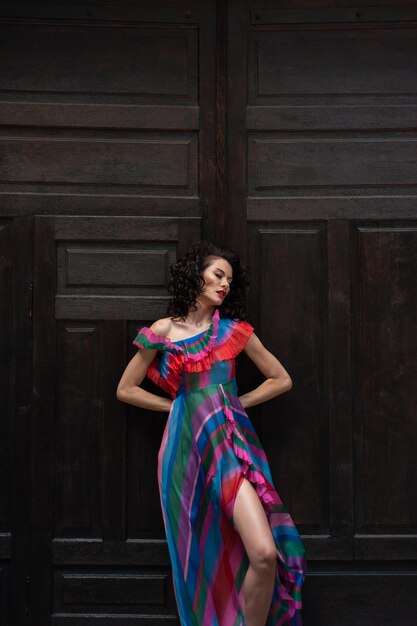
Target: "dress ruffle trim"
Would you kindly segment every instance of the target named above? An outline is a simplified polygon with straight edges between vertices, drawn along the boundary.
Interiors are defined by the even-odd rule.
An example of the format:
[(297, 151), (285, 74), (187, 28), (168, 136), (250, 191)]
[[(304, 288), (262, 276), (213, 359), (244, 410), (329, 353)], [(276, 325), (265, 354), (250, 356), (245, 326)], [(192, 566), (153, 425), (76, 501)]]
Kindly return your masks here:
[(181, 347), (172, 342), (165, 336), (155, 334), (149, 327), (143, 327), (137, 331), (139, 331), (137, 335), (132, 343), (141, 349), (152, 349), (163, 350), (168, 349), (181, 351)]
[[(282, 504), (282, 502), (273, 486), (269, 483), (262, 473), (258, 472), (246, 448), (247, 442), (245, 438), (237, 427), (229, 402), (222, 386), (221, 386), (224, 398), (224, 409), (227, 420), (227, 438), (233, 449), (236, 456), (241, 462), (242, 472), (243, 476), (249, 480), (253, 485), (260, 499), (264, 503), (264, 508), (268, 511), (271, 505), (278, 504)], [(238, 439), (242, 444), (241, 446), (237, 441)]]
[[(246, 448), (248, 444), (245, 438), (238, 428), (228, 399), (221, 384), (224, 401), (224, 410), (227, 421), (227, 439), (240, 463), (243, 477), (250, 481), (262, 503), (267, 516), (271, 513), (274, 506), (283, 504), (277, 492), (261, 472), (257, 470)], [(287, 610), (278, 623), (281, 626), (294, 616), (296, 610), (301, 608), (301, 603), (294, 597), (304, 576), (287, 566), (285, 557), (277, 546), (277, 557), (278, 583), (280, 603), (285, 600), (287, 604)], [(234, 502), (230, 502), (228, 506), (233, 507)]]
[(163, 356), (157, 356), (148, 368), (147, 375), (155, 383), (174, 397), (181, 382), (183, 372), (200, 372), (210, 369), (213, 363), (234, 358), (241, 352), (254, 328), (250, 323), (239, 320), (231, 320), (223, 334), (219, 337), (220, 318), (218, 308), (213, 315), (211, 324), (207, 331), (192, 343), (185, 343), (181, 345), (171, 341), (168, 337), (156, 334), (148, 327), (141, 327), (133, 343), (140, 349), (156, 349), (163, 352)]
[(198, 352), (193, 352), (193, 343), (190, 347), (184, 344), (184, 370), (187, 372), (199, 372), (210, 369), (214, 362), (236, 358), (246, 344), (254, 328), (247, 322), (239, 320), (231, 320), (230, 324), (223, 334), (219, 338), (219, 326), (220, 322), (217, 308), (213, 316), (212, 332), (208, 331), (209, 336), (209, 340), (206, 345), (202, 345)]

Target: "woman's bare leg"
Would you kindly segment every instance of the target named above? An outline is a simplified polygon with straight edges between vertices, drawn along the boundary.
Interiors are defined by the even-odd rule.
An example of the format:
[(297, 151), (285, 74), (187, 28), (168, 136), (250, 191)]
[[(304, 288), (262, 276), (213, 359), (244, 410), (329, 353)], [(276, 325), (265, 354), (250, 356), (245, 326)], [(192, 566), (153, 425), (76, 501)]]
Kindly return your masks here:
[(265, 626), (267, 617), (271, 603), (276, 569), (277, 551), (264, 509), (254, 488), (248, 480), (244, 479), (239, 489), (235, 502), (233, 516), (235, 527), (240, 535), (246, 550), (250, 563), (243, 584), (243, 590), (245, 598), (245, 626)]

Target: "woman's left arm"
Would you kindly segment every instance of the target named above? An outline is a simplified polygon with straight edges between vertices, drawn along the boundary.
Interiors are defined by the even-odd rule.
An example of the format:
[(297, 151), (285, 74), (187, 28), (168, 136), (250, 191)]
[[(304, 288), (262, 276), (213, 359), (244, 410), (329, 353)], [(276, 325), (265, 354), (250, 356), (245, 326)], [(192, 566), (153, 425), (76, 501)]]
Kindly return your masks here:
[(275, 356), (265, 348), (259, 338), (253, 333), (252, 333), (244, 348), (247, 355), (251, 359), (266, 378), (266, 380), (253, 390), (239, 397), (244, 409), (266, 401), (292, 389), (292, 381), (289, 374)]

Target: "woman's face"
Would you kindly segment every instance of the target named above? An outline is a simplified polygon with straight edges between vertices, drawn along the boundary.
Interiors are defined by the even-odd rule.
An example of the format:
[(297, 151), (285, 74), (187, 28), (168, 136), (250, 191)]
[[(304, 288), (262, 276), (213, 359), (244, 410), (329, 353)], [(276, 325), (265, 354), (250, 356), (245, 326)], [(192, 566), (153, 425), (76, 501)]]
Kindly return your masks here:
[(233, 276), (233, 271), (231, 266), (228, 261), (220, 257), (215, 257), (201, 274), (204, 281), (204, 285), (199, 295), (199, 299), (206, 304), (220, 306), (230, 291), (230, 287)]

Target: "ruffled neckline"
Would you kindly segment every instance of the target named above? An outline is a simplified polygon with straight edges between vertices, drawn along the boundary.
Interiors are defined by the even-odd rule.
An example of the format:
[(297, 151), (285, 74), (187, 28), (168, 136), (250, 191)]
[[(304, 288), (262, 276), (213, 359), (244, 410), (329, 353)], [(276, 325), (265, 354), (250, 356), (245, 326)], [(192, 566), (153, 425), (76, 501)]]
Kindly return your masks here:
[(157, 349), (163, 353), (157, 356), (148, 369), (147, 374), (150, 379), (164, 389), (174, 398), (184, 373), (189, 374), (209, 370), (216, 361), (234, 359), (244, 347), (253, 329), (252, 325), (247, 322), (228, 318), (220, 318), (219, 310), (215, 309), (210, 326), (205, 330), (192, 336), (174, 342), (164, 335), (157, 335), (147, 327), (141, 328), (133, 343), (140, 349)]
[(177, 344), (199, 338), (202, 339), (202, 335), (204, 336), (212, 331), (215, 324), (219, 325), (218, 324), (219, 318), (219, 310), (216, 308), (214, 312), (209, 326), (205, 329), (194, 335), (181, 339), (174, 341), (169, 340), (170, 343)]
[(149, 327), (143, 327), (138, 333), (144, 335), (147, 339), (154, 347), (158, 346), (162, 349), (167, 348), (178, 353), (183, 353), (188, 358), (194, 361), (200, 360), (214, 345), (218, 332), (220, 317), (219, 310), (215, 308), (211, 322), (208, 328), (194, 335), (176, 341), (172, 341), (167, 336), (155, 334)]
[[(218, 309), (215, 309), (210, 325), (206, 330), (193, 336), (179, 341), (185, 342), (180, 346), (184, 354), (184, 358), (186, 361), (190, 360), (196, 362), (201, 360), (211, 351), (215, 344), (218, 333), (220, 316)], [(187, 340), (191, 340), (195, 339), (189, 343), (186, 343)]]

